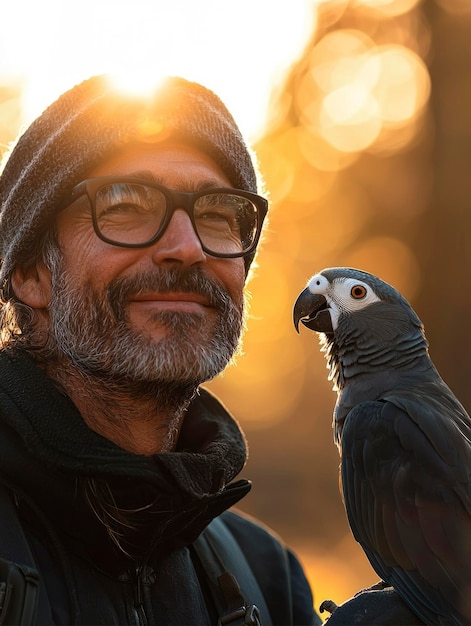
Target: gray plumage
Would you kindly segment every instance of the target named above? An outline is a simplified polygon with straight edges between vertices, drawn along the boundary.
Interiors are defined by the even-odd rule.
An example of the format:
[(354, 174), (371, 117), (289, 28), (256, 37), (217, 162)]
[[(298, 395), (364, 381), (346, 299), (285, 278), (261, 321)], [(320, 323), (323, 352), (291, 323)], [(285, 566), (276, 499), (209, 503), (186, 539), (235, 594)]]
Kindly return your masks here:
[(377, 574), (397, 591), (409, 606), (426, 624), (471, 625), (471, 419), (438, 373), (430, 358), (422, 324), (406, 299), (391, 286), (372, 274), (349, 268), (329, 268), (313, 276), (294, 304), (294, 321), (297, 329), (300, 321), (307, 327), (318, 332), (337, 395), (334, 417), (334, 437), (341, 456), (342, 489), (347, 516), (355, 539), (360, 543)]

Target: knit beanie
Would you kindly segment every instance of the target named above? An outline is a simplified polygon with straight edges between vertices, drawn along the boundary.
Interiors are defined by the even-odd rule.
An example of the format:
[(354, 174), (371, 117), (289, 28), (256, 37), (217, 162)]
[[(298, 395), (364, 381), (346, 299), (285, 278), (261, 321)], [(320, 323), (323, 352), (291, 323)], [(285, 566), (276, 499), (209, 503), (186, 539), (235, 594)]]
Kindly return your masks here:
[[(251, 155), (233, 118), (221, 100), (211, 91), (201, 85), (176, 77), (168, 77), (150, 98), (126, 96), (114, 89), (108, 76), (95, 76), (70, 89), (49, 106), (29, 127), (21, 136), (11, 152), (0, 177), (0, 255), (3, 259), (0, 275), (0, 287), (17, 264), (30, 261), (40, 237), (45, 233), (73, 187), (86, 177), (88, 172), (118, 149), (130, 143), (141, 142), (155, 143), (169, 139), (179, 140), (197, 147), (210, 156), (220, 167), (235, 188), (257, 192), (257, 178)], [(253, 255), (245, 258), (247, 272), (253, 259)]]

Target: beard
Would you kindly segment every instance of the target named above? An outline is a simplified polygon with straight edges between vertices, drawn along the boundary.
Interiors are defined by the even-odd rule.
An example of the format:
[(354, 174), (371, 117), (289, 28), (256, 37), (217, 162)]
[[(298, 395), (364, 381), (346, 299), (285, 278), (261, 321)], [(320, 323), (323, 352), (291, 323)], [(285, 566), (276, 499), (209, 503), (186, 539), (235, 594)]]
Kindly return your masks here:
[[(89, 282), (79, 284), (61, 267), (52, 270), (52, 293), (50, 307), (50, 336), (53, 352), (59, 359), (64, 358), (82, 374), (140, 389), (150, 383), (153, 388), (164, 386), (169, 394), (196, 388), (200, 383), (212, 379), (226, 367), (237, 352), (244, 323), (244, 302), (235, 303), (227, 291), (218, 282), (208, 278), (201, 269), (156, 268), (153, 272), (134, 277), (113, 279), (103, 291), (99, 291)], [(191, 292), (203, 295), (216, 313), (208, 324), (206, 315), (192, 312), (157, 311), (149, 319), (151, 325), (157, 324), (166, 329), (165, 336), (157, 340), (149, 332), (132, 328), (125, 310), (130, 297), (142, 291), (167, 292)]]

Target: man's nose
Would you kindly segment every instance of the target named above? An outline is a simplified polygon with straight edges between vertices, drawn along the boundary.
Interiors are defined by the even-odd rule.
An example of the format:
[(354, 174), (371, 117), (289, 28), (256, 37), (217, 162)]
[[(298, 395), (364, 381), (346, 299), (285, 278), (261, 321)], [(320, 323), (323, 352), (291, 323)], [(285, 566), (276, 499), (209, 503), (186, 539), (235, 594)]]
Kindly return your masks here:
[(183, 209), (177, 209), (172, 216), (170, 221), (163, 235), (152, 247), (153, 251), (153, 258), (156, 263), (173, 262), (178, 262), (187, 265), (191, 265), (206, 261), (206, 255), (203, 250), (199, 239), (188, 215)]

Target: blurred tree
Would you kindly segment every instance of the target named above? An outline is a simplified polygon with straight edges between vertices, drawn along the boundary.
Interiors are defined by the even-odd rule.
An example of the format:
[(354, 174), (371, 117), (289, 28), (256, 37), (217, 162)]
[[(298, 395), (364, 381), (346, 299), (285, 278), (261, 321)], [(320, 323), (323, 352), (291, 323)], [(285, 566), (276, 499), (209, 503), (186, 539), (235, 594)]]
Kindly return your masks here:
[(423, 315), (433, 357), (443, 376), (467, 409), (471, 411), (471, 388), (466, 367), (467, 355), (471, 350), (471, 335), (469, 321), (471, 299), (467, 278), (471, 257), (471, 6), (461, 2), (463, 11), (450, 12), (456, 2), (445, 3), (425, 2), (424, 7), (432, 34), (432, 48), (429, 57), (429, 66), (432, 79), (431, 112), (434, 123), (434, 140), (430, 147), (431, 172), (433, 176), (433, 186), (429, 204), (416, 239), (419, 261), (423, 269), (420, 290), (415, 303), (417, 308)]

